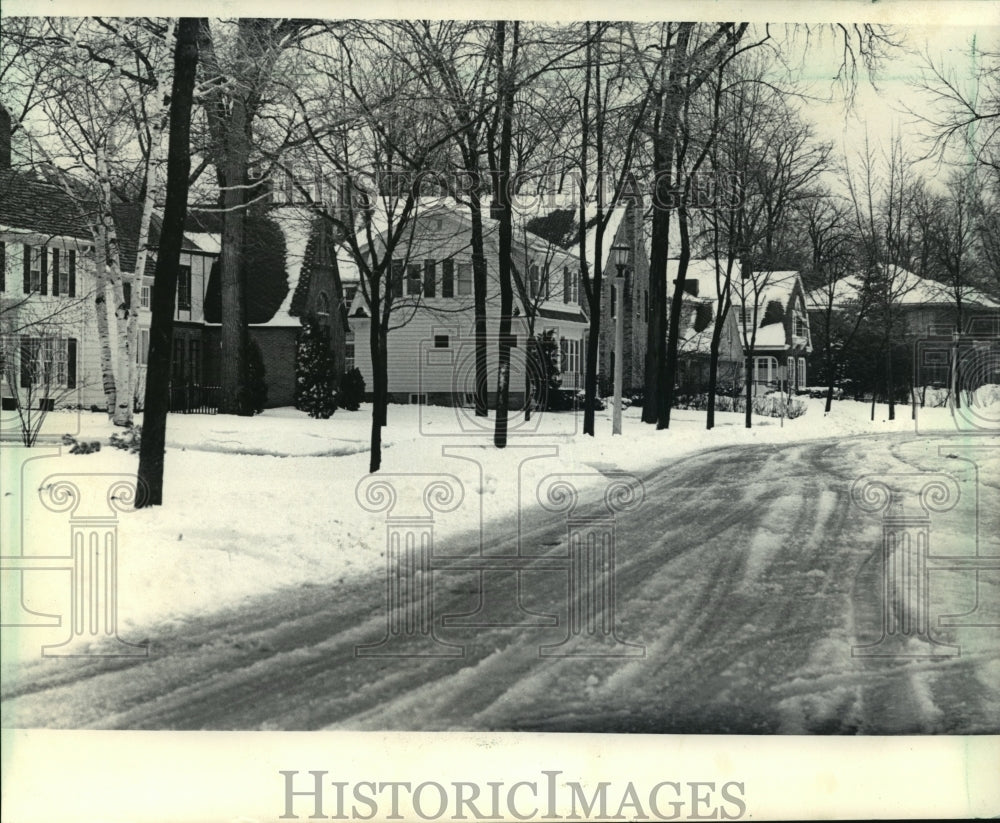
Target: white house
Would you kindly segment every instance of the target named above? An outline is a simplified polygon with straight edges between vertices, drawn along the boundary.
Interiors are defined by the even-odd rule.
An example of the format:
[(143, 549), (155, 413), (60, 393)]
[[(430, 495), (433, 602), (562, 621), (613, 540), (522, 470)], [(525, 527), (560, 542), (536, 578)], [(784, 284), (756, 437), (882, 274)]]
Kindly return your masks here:
[[(392, 262), (393, 309), (388, 338), (388, 390), (391, 401), (472, 405), (475, 393), (475, 353), (471, 219), (462, 207), (440, 202), (419, 207)], [(532, 332), (538, 337), (549, 332), (559, 343), (563, 389), (582, 388), (587, 320), (582, 304), (577, 257), (553, 244), (521, 230), (514, 235), (512, 259), (521, 288), (515, 286), (511, 338), (511, 408), (523, 402), (528, 365), (527, 342)], [(351, 301), (349, 309), (349, 355), (371, 389), (373, 376), (369, 342), (370, 316), (356, 269), (340, 263), (340, 272)], [(500, 306), (497, 222), (483, 215), (487, 279), (488, 390), (492, 396), (496, 389)]]

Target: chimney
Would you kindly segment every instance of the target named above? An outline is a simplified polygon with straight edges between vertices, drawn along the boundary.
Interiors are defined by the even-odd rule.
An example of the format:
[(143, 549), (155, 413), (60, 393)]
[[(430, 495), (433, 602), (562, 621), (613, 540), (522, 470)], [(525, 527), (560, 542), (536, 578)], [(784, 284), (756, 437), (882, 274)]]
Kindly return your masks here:
[[(685, 294), (697, 297), (699, 292), (699, 284), (697, 280), (685, 278), (682, 289)], [(679, 278), (675, 278), (672, 282), (675, 288), (679, 279)]]
[(4, 106), (0, 102), (0, 170), (5, 170), (11, 168), (11, 119), (10, 115)]

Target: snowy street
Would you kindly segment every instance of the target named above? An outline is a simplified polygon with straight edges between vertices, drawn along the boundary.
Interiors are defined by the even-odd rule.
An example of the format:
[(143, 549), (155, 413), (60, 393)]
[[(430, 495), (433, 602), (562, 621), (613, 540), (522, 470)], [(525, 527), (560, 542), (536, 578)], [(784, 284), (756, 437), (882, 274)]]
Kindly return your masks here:
[[(890, 734), (997, 732), (1000, 701), (1000, 570), (943, 569), (929, 572), (930, 637), (947, 646), (931, 647), (912, 628), (924, 601), (893, 583), (883, 604), (882, 513), (867, 513), (851, 502), (850, 487), (863, 474), (927, 477), (947, 472), (962, 492), (957, 506), (930, 517), (930, 556), (1000, 556), (1000, 515), (995, 504), (1000, 478), (995, 439), (896, 432), (815, 439), (818, 420), (788, 421), (773, 442), (752, 443), (731, 415), (723, 419), (742, 442), (644, 464), (632, 442), (612, 465), (605, 438), (598, 438), (600, 460), (576, 462), (598, 481), (610, 468), (631, 470), (645, 485), (645, 504), (617, 517), (615, 631), (627, 656), (570, 658), (539, 654), (568, 635), (570, 607), (566, 571), (567, 518), (536, 507), (523, 518), (522, 614), (555, 615), (548, 625), (462, 626), (447, 617), (476, 611), (481, 574), (439, 564), (433, 574), (434, 634), (464, 657), (358, 657), (356, 646), (378, 643), (386, 633), (384, 526), (379, 515), (354, 540), (369, 547), (348, 574), (341, 565), (271, 586), (267, 581), (214, 609), (168, 609), (161, 594), (147, 620), (118, 627), (124, 640), (150, 642), (149, 658), (41, 659), (35, 651), (4, 671), (4, 726), (129, 729), (320, 729)], [(315, 491), (301, 458), (215, 455), (215, 460), (268, 461), (275, 489), (296, 475), (303, 496)], [(467, 557), (479, 534), (443, 525), (435, 553)], [(483, 556), (511, 550), (512, 528), (493, 528), (486, 504)], [(156, 556), (158, 535), (178, 526), (164, 511), (136, 513), (148, 519), (146, 542)], [(857, 650), (880, 639), (885, 610), (897, 631), (873, 657)], [(189, 551), (206, 523), (196, 520), (175, 547)], [(598, 497), (582, 494), (579, 516), (605, 512)], [(224, 505), (196, 480), (191, 495), (208, 495), (205, 507)], [(225, 541), (225, 515), (205, 549)], [(260, 504), (250, 481), (242, 508)], [(226, 592), (225, 572), (204, 581)], [(514, 572), (490, 584), (505, 583), (512, 604)], [(169, 450), (168, 467), (180, 464), (186, 452)], [(633, 432), (650, 432), (646, 448), (656, 434), (630, 417)], [(133, 525), (123, 519), (123, 559)], [(121, 612), (127, 614), (133, 601), (123, 587)], [(843, 416), (861, 405), (836, 405)], [(258, 552), (248, 540), (241, 552)], [(809, 414), (823, 415), (814, 400)]]

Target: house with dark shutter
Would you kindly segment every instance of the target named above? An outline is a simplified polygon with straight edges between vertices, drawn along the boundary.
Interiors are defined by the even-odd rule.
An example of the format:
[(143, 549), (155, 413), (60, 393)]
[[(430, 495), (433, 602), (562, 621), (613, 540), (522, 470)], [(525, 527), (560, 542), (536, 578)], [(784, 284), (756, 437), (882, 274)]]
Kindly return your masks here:
[[(473, 406), (476, 374), (471, 222), (467, 209), (448, 201), (421, 202), (391, 265), (392, 319), (388, 340), (388, 391), (391, 402)], [(558, 245), (520, 227), (513, 236), (514, 304), (511, 333), (510, 403), (513, 410), (524, 404), (528, 372), (534, 361), (528, 357), (528, 339), (548, 334), (559, 345), (559, 366), (564, 390), (583, 388), (585, 341), (588, 323), (580, 286), (578, 257)], [(369, 391), (374, 383), (369, 342), (371, 318), (354, 267), (339, 263), (350, 327), (347, 339), (352, 362), (361, 371)], [(495, 401), (500, 313), (498, 222), (484, 213), (483, 226), (487, 276), (487, 367), (490, 404)]]
[[(516, 209), (527, 232), (539, 235), (571, 254), (579, 268), (579, 251), (582, 232), (591, 279), (599, 267), (602, 278), (598, 352), (598, 394), (606, 396), (613, 392), (615, 323), (619, 307), (623, 308), (623, 390), (626, 395), (642, 389), (645, 381), (645, 365), (649, 312), (649, 254), (645, 244), (642, 200), (636, 191), (605, 212), (606, 223), (602, 240), (600, 260), (597, 259), (597, 206), (592, 200), (586, 204), (584, 225), (581, 230), (576, 194), (549, 194), (540, 196), (533, 202), (524, 202)], [(627, 248), (624, 293), (620, 299), (614, 284), (618, 273), (613, 247)], [(583, 304), (586, 308), (586, 298), (584, 293)]]
[(5, 413), (15, 408), (15, 393), (31, 394), (35, 405), (53, 406), (79, 403), (89, 376), (81, 367), (87, 356), (86, 328), (94, 310), (92, 304), (92, 279), (85, 274), (92, 269), (92, 250), (89, 244), (90, 232), (76, 205), (59, 186), (0, 167), (0, 343), (2, 347), (3, 371), (0, 393)]
[[(15, 408), (15, 394), (33, 406), (60, 407), (64, 406), (105, 407), (96, 312), (105, 310), (113, 342), (116, 320), (110, 286), (103, 301), (97, 301), (92, 225), (98, 210), (83, 197), (73, 199), (62, 186), (38, 176), (0, 167), (0, 338), (3, 344), (3, 379), (0, 391), (5, 411)], [(175, 370), (179, 379), (196, 378), (202, 358), (199, 328), (204, 323), (203, 306), (208, 276), (215, 255), (186, 238), (183, 246), (176, 301)], [(151, 253), (147, 256), (146, 271), (137, 279), (135, 272), (141, 205), (118, 203), (112, 209), (120, 250), (120, 259), (126, 300), (135, 286), (140, 290), (139, 338), (136, 354), (140, 366), (144, 366), (149, 343), (150, 300), (160, 222), (154, 214), (150, 229)], [(115, 369), (121, 368), (117, 348), (112, 341), (112, 361)], [(143, 391), (141, 367), (138, 394)]]

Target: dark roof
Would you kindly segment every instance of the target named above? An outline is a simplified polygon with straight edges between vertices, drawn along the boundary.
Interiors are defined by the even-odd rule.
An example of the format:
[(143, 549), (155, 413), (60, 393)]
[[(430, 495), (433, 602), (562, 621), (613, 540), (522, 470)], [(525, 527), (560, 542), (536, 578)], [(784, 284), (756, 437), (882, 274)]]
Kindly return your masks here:
[(557, 320), (563, 320), (581, 322), (586, 322), (586, 317), (582, 309), (578, 308), (574, 310), (572, 309), (564, 311), (548, 309), (539, 306), (537, 312), (539, 317)]
[[(119, 203), (113, 205), (112, 209), (119, 242), (120, 258), (122, 270), (126, 272), (134, 271), (138, 249), (138, 240), (143, 208), (142, 203)], [(155, 212), (151, 217), (149, 232), (149, 247), (158, 248), (162, 222)], [(185, 236), (182, 243), (182, 250), (198, 251), (199, 247)], [(151, 262), (148, 257), (145, 274), (152, 275)]]
[(185, 227), (186, 231), (201, 233), (221, 234), (223, 232), (224, 212), (210, 207), (188, 207)]
[(92, 236), (89, 227), (89, 221), (97, 214), (92, 204), (75, 202), (60, 186), (36, 178), (22, 172), (7, 169), (0, 171), (0, 224), (55, 237), (69, 237), (90, 240)]
[[(11, 170), (0, 170), (0, 224), (55, 237), (71, 237), (92, 242), (91, 224), (97, 217), (97, 205), (83, 198), (73, 200), (60, 185), (39, 179), (25, 173)], [(132, 272), (135, 267), (143, 203), (114, 203), (112, 211), (119, 242), (122, 271)], [(154, 213), (151, 218), (149, 245), (155, 248), (159, 243), (161, 221)], [(196, 251), (200, 248), (185, 237), (182, 248)]]

